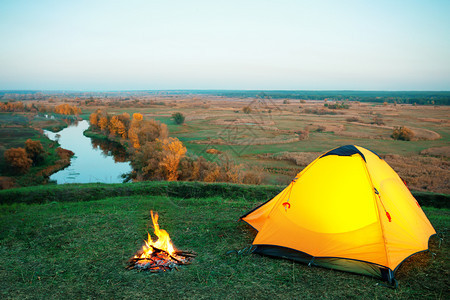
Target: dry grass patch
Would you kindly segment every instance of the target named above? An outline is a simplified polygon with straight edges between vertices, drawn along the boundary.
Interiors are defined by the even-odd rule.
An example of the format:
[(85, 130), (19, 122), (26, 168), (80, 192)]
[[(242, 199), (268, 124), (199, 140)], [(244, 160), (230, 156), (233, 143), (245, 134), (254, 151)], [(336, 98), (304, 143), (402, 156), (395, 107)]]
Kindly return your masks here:
[(445, 146), (441, 147), (434, 147), (426, 149), (420, 152), (421, 155), (440, 156), (446, 157), (446, 158), (450, 157), (450, 146)]
[(433, 192), (449, 194), (450, 192), (450, 174), (449, 170), (450, 164), (448, 160), (444, 158), (433, 157), (416, 155), (407, 157), (394, 154), (390, 154), (383, 157), (388, 164), (398, 173), (401, 178), (405, 180), (408, 186), (411, 190), (422, 191), (433, 191)]
[(412, 140), (437, 140), (441, 138), (441, 135), (434, 131), (422, 128), (410, 128), (414, 133), (414, 139)]

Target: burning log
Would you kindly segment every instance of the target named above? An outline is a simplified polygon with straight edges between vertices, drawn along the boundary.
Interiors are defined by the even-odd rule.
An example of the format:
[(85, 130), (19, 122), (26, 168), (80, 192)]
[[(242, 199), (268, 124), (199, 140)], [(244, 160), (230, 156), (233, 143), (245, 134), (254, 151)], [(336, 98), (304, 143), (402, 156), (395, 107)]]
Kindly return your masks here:
[(154, 214), (151, 210), (151, 216), (154, 228), (154, 232), (157, 238), (154, 242), (148, 232), (148, 238), (141, 250), (138, 251), (135, 256), (129, 259), (127, 269), (134, 269), (156, 273), (170, 271), (174, 269), (178, 270), (177, 266), (182, 265), (190, 264), (191, 260), (198, 254), (192, 251), (180, 251), (175, 248), (171, 241), (169, 234), (164, 230), (159, 228), (158, 221), (158, 214)]

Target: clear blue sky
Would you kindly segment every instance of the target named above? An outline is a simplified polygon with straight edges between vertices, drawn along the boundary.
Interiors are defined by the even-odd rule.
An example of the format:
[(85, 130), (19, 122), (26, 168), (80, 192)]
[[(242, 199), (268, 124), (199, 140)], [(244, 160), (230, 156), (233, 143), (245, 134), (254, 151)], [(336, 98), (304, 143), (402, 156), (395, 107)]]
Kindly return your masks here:
[(121, 1), (105, 0), (0, 0), (0, 89), (114, 90), (137, 89), (286, 89), (319, 90), (343, 89), (364, 90), (450, 90), (450, 0), (332, 0), (250, 0), (125, 0)]

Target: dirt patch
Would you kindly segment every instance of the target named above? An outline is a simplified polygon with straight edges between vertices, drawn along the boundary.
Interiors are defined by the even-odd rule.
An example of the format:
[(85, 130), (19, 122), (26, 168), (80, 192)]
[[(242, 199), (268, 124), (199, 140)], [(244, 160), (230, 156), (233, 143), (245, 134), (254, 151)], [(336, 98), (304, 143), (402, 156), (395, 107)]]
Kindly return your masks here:
[(450, 146), (446, 146), (442, 147), (435, 147), (426, 149), (420, 152), (421, 155), (440, 156), (447, 157), (447, 158), (450, 157)]

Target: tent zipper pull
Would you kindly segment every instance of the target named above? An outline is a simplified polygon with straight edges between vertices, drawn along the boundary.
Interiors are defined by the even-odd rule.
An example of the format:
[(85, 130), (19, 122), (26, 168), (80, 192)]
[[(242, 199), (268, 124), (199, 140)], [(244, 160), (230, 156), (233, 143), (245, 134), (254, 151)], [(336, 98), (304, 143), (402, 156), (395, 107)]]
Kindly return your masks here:
[(390, 215), (389, 212), (385, 211), (386, 213), (386, 214), (387, 217), (390, 223), (392, 220)]
[(382, 204), (384, 210), (387, 218), (388, 218), (389, 222), (392, 222), (392, 220), (391, 216), (384, 206), (383, 201), (382, 203), (381, 197), (377, 189), (374, 186), (374, 191), (376, 195), (377, 195), (379, 199), (381, 204)]

